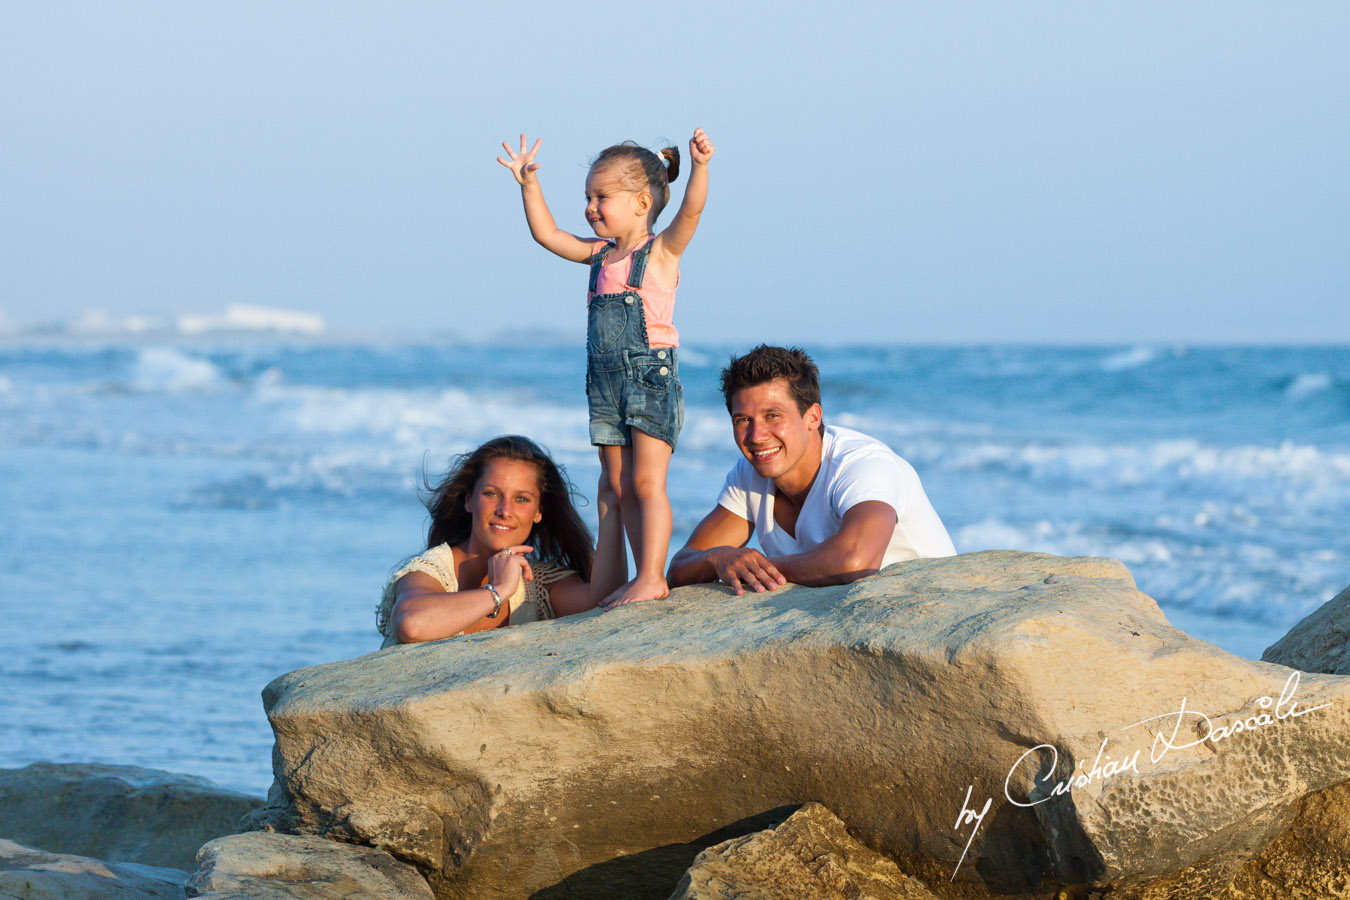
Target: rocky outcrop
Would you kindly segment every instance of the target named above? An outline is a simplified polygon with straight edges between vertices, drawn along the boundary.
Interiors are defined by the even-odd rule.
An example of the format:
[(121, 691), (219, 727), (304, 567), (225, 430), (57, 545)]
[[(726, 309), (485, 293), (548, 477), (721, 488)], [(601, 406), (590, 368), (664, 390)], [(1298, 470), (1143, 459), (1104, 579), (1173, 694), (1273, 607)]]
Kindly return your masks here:
[(1350, 784), (1343, 784), (1305, 798), (1289, 829), (1261, 853), (1242, 868), (1223, 900), (1324, 900), (1350, 897)]
[(196, 852), (206, 840), (237, 831), (240, 818), (260, 806), (263, 800), (222, 789), (204, 779), (145, 768), (96, 764), (65, 764), (35, 763), (24, 768), (0, 770), (0, 837), (52, 852), (186, 870), (194, 869)]
[(716, 585), (677, 590), (669, 600), (386, 651), (286, 674), (263, 694), (277, 740), (272, 804), (254, 823), (373, 844), (420, 868), (440, 898), (665, 897), (699, 849), (749, 831), (751, 817), (810, 801), (823, 802), (860, 840), (945, 897), (1044, 897), (1064, 885), (1110, 889), (1112, 898), (1219, 897), (1240, 868), (1289, 827), (1303, 798), (1350, 779), (1350, 680), (1245, 660), (1175, 630), (1116, 561), (991, 552), (901, 564), (848, 587), (787, 589), (737, 598)]
[[(1350, 782), (1305, 797), (1288, 830), (1242, 869), (1224, 900), (1318, 900), (1335, 897), (1350, 897)], [(1301, 620), (1282, 638), (1265, 651), (1261, 659), (1309, 672), (1350, 675), (1350, 587)]]
[(433, 900), (427, 883), (414, 868), (399, 862), (383, 851), (340, 843), (316, 837), (261, 833), (227, 836), (207, 843), (200, 851), (200, 868), (188, 884), (188, 895), (209, 900), (395, 900)]
[(186, 871), (127, 862), (110, 862), (78, 855), (51, 853), (0, 839), (0, 900), (183, 900), (189, 896), (210, 900), (434, 900), (429, 887), (415, 869), (378, 850), (308, 836), (250, 833), (216, 838), (200, 848), (199, 867), (190, 880)]
[(7, 900), (181, 900), (185, 897), (184, 884), (186, 872), (131, 863), (108, 863), (80, 856), (51, 853), (23, 846), (12, 841), (0, 839), (0, 898)]
[(1334, 598), (1311, 613), (1293, 627), (1285, 636), (1265, 650), (1261, 659), (1309, 672), (1350, 675), (1350, 586)]
[(778, 827), (719, 844), (700, 853), (669, 900), (879, 900), (939, 900), (923, 884), (902, 874), (894, 862), (854, 840), (837, 817), (820, 805), (809, 802)]

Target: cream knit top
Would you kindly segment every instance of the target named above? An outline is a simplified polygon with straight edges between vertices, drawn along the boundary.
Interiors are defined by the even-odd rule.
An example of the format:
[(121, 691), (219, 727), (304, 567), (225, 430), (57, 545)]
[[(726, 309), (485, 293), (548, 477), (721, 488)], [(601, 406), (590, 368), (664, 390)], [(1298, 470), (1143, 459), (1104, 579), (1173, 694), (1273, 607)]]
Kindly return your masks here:
[[(385, 587), (381, 602), (376, 610), (377, 628), (384, 638), (381, 648), (397, 645), (392, 624), (392, 612), (396, 599), (396, 585), (399, 579), (413, 571), (425, 573), (439, 582), (448, 594), (459, 590), (451, 545), (443, 543), (410, 560), (391, 576)], [(556, 618), (549, 599), (548, 587), (576, 573), (570, 569), (547, 561), (532, 562), (533, 581), (520, 580), (519, 588), (503, 603), (509, 607), (509, 621), (511, 625)]]

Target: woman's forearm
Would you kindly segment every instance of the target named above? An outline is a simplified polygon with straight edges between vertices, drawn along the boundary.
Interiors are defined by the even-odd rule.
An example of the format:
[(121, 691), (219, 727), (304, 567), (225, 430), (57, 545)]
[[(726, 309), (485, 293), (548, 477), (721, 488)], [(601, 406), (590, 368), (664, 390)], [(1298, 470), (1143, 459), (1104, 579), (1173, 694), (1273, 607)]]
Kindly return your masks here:
[(485, 587), (449, 593), (415, 593), (400, 596), (394, 607), (391, 622), (395, 639), (402, 643), (417, 643), (455, 636), (492, 613), (496, 603), (491, 593)]

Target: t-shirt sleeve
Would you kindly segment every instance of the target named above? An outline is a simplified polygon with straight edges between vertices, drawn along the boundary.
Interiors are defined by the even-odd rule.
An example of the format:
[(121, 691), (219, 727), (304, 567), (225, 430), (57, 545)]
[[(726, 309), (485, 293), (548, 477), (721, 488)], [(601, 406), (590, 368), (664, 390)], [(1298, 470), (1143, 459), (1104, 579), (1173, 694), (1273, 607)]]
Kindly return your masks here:
[(717, 501), (718, 505), (747, 521), (753, 523), (754, 519), (750, 496), (750, 485), (743, 464), (739, 462), (729, 472)]
[(836, 514), (841, 517), (851, 508), (859, 503), (867, 501), (881, 501), (891, 506), (899, 520), (905, 513), (908, 480), (917, 480), (914, 470), (901, 460), (889, 455), (869, 453), (850, 460), (842, 468), (833, 485), (832, 505)]

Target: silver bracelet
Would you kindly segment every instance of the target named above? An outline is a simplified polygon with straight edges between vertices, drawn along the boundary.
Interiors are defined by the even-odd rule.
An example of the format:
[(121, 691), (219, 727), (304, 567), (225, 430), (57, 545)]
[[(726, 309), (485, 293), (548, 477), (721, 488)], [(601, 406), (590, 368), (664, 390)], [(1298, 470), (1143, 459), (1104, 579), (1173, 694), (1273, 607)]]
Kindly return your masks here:
[(483, 586), (489, 592), (493, 599), (494, 605), (492, 612), (487, 614), (487, 618), (495, 618), (499, 615), (502, 605), (502, 599), (496, 587), (490, 583)]

